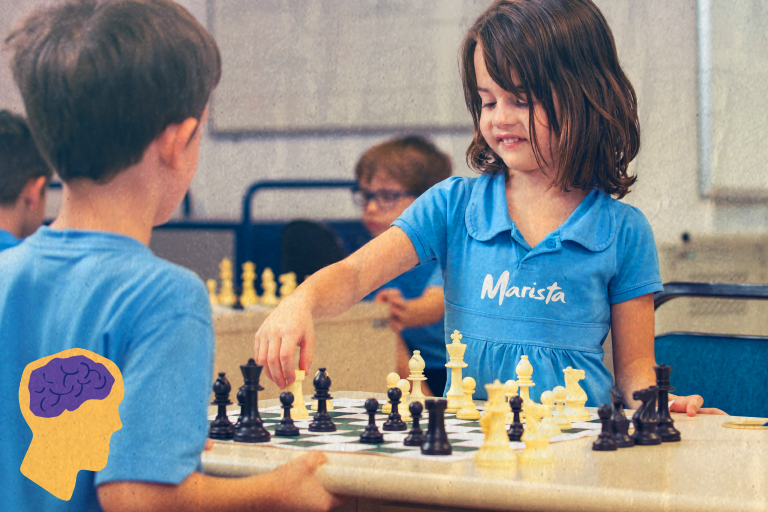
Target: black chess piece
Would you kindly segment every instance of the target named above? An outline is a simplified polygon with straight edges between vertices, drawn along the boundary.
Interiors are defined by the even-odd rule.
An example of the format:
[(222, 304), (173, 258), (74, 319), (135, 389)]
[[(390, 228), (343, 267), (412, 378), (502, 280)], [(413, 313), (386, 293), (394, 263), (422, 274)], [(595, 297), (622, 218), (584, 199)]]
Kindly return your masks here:
[(615, 387), (610, 390), (612, 400), (613, 408), (611, 420), (613, 421), (613, 438), (618, 448), (631, 447), (635, 444), (633, 439), (628, 433), (630, 424), (630, 420), (626, 416), (624, 412), (624, 401), (622, 392)]
[(234, 427), (228, 418), (226, 407), (232, 404), (229, 398), (229, 394), (231, 390), (231, 385), (227, 379), (224, 372), (220, 372), (219, 376), (212, 387), (216, 399), (211, 404), (218, 406), (217, 416), (211, 424), (209, 428), (209, 437), (212, 439), (232, 439), (234, 435)]
[(656, 409), (656, 403), (658, 395), (658, 390), (655, 385), (645, 389), (633, 392), (633, 399), (642, 401), (642, 404), (633, 416), (632, 420), (635, 427), (635, 431), (633, 437), (636, 445), (654, 445), (661, 444), (662, 441), (657, 432), (658, 419)]
[(246, 413), (241, 415), (239, 423), (239, 427), (235, 427), (234, 441), (238, 442), (255, 443), (268, 442), (271, 437), (270, 433), (265, 429), (258, 410), (258, 392), (265, 389), (259, 385), (259, 378), (263, 367), (255, 363), (254, 359), (249, 359), (248, 364), (240, 366), (244, 379), (245, 395), (245, 405)]
[(326, 371), (326, 368), (320, 368), (318, 373), (314, 377), (313, 383), (315, 390), (315, 394), (312, 398), (318, 401), (317, 411), (312, 422), (307, 429), (312, 432), (334, 432), (337, 430), (327, 410), (327, 400), (332, 399), (329, 391), (331, 384), (331, 380)]
[(371, 398), (365, 401), (364, 406), (369, 416), (369, 422), (360, 438), (360, 443), (373, 444), (384, 443), (384, 436), (378, 429), (375, 422), (375, 418), (379, 405), (378, 400)]
[(611, 419), (612, 411), (611, 405), (605, 404), (598, 409), (598, 415), (602, 424), (602, 430), (597, 439), (592, 446), (592, 450), (597, 451), (615, 451), (618, 447), (613, 437), (613, 420)]
[(424, 442), (425, 437), (419, 423), (423, 410), (422, 404), (418, 401), (414, 401), (409, 406), (409, 410), (413, 419), (412, 424), (412, 428), (408, 435), (404, 441), (404, 446), (421, 446)]
[(392, 408), (387, 420), (384, 424), (382, 428), (385, 431), (403, 431), (407, 430), (407, 424), (402, 420), (398, 410), (400, 399), (402, 396), (402, 392), (398, 387), (393, 387), (388, 390), (387, 394)]
[(513, 421), (508, 431), (508, 437), (510, 441), (521, 441), (521, 438), (524, 432), (524, 428), (520, 419), (520, 415), (522, 411), (523, 400), (520, 396), (516, 396), (509, 399), (510, 406), (513, 413)]
[(428, 427), (424, 442), (421, 447), (421, 453), (425, 455), (448, 455), (452, 454), (452, 448), (449, 442), (445, 427), (445, 421), (444, 417), (447, 406), (447, 400), (442, 398), (428, 398), (425, 402), (426, 408), (429, 413), (428, 423)]
[(653, 367), (657, 377), (657, 387), (659, 391), (658, 402), (658, 424), (657, 431), (663, 442), (676, 442), (681, 441), (681, 434), (675, 427), (669, 411), (668, 394), (676, 389), (670, 385), (670, 375), (673, 368), (662, 363), (660, 366)]
[(240, 413), (236, 422), (234, 426), (235, 430), (239, 429), (242, 423), (243, 418), (247, 415), (246, 392), (246, 386), (244, 385), (239, 388), (237, 395), (236, 396), (237, 400), (237, 404), (240, 409)]
[(280, 424), (275, 431), (275, 435), (281, 437), (295, 437), (300, 435), (299, 428), (294, 425), (290, 410), (294, 401), (294, 395), (290, 392), (287, 391), (280, 394), (280, 400), (284, 412)]

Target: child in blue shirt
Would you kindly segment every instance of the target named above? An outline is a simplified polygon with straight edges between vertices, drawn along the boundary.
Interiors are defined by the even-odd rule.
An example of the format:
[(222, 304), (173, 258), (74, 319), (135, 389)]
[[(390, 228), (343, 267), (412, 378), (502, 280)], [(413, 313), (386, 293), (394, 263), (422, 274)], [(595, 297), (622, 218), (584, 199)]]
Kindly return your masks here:
[(18, 245), (22, 239), (32, 234), (42, 223), (45, 211), (47, 185), (52, 175), (52, 171), (41, 156), (30, 133), (24, 118), (7, 110), (0, 110), (0, 251)]
[[(182, 199), (194, 175), (209, 97), (221, 75), (221, 60), (215, 41), (184, 7), (167, 0), (68, 1), (34, 13), (9, 35), (15, 78), (25, 104), (31, 130), (41, 150), (63, 181), (62, 211), (50, 227), (41, 228), (24, 243), (0, 254), (0, 325), (4, 346), (0, 384), (4, 399), (0, 404), (0, 473), (3, 477), (0, 495), (3, 510), (19, 511), (36, 510), (328, 510), (338, 502), (320, 483), (313, 471), (325, 460), (321, 453), (300, 457), (268, 474), (239, 479), (216, 478), (198, 473), (208, 430), (207, 411), (211, 393), (214, 337), (207, 289), (194, 273), (155, 257), (148, 247), (153, 226), (166, 222)], [(111, 436), (107, 465), (97, 473), (81, 470), (69, 501), (54, 497), (19, 471), (33, 436), (16, 401), (24, 367), (35, 361), (71, 348), (87, 349), (116, 363), (124, 381), (124, 397), (118, 409), (122, 427)], [(66, 457), (67, 446), (60, 446), (62, 453), (51, 453), (51, 457)]]
[[(380, 235), (423, 193), (452, 174), (451, 159), (439, 150), (433, 143), (420, 136), (408, 136), (387, 141), (370, 148), (360, 157), (355, 169), (358, 185), (355, 195), (356, 202), (363, 208), (363, 223), (374, 238)], [(425, 362), (426, 391), (442, 396), (446, 383), (446, 356), (443, 321), (444, 301), (442, 273), (435, 261), (412, 269), (397, 277), (367, 297), (390, 305), (391, 326), (400, 333), (405, 346), (398, 346), (397, 373), (403, 378), (410, 373), (408, 363), (413, 352), (418, 349)]]
[[(466, 102), (476, 131), (467, 153), (467, 162), (483, 175), (477, 178), (451, 178), (419, 197), (388, 231), (345, 260), (318, 272), (277, 308), (256, 333), (257, 359), (280, 387), (294, 379), (292, 359), (296, 345), (301, 347), (300, 368), (310, 367), (312, 321), (340, 313), (380, 285), (416, 265), (437, 260), (445, 277), (446, 331), (461, 330), (466, 347), (464, 372), (478, 382), (475, 398), (484, 398), (483, 383), (516, 378), (515, 368), (522, 354), (528, 355), (534, 368), (532, 398), (564, 382), (563, 369), (568, 365), (585, 370), (588, 405), (608, 403), (612, 378), (602, 362), (602, 344), (611, 328), (616, 384), (632, 407), (632, 391), (655, 384), (653, 292), (662, 289), (652, 231), (641, 211), (612, 199), (626, 195), (636, 178), (628, 173), (628, 166), (639, 150), (639, 129), (635, 91), (620, 66), (610, 29), (597, 7), (590, 0), (496, 1), (474, 22), (461, 45), (460, 63)], [(671, 410), (694, 415), (704, 402), (700, 396), (676, 397)]]

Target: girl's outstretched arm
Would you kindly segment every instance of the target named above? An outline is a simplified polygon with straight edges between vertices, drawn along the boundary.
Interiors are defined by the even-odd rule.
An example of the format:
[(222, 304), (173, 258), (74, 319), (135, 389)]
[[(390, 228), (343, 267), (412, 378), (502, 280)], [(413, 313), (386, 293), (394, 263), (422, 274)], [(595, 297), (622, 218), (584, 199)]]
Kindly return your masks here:
[(312, 359), (314, 340), (314, 321), (325, 319), (341, 314), (374, 290), (417, 264), (418, 256), (408, 236), (399, 228), (393, 227), (347, 258), (315, 273), (279, 304), (260, 327), (255, 336), (256, 363), (263, 365), (266, 375), (282, 389), (295, 380), (294, 357), (296, 347), (300, 347), (299, 369), (309, 369)]

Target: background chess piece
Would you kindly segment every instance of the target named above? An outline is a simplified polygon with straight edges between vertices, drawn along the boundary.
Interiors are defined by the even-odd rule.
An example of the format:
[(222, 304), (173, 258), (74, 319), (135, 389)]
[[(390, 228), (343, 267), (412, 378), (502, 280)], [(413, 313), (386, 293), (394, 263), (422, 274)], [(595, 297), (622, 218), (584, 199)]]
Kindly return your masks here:
[(567, 430), (572, 428), (571, 422), (566, 415), (564, 410), (567, 393), (566, 389), (562, 386), (557, 386), (552, 390), (556, 406), (553, 415), (556, 423), (561, 430)]
[(217, 283), (215, 279), (208, 279), (206, 282), (206, 286), (208, 290), (209, 294), (209, 301), (211, 306), (218, 305), (219, 301), (217, 293)]
[(668, 397), (668, 393), (676, 389), (670, 385), (670, 375), (673, 368), (662, 363), (660, 366), (653, 367), (657, 377), (657, 387), (659, 391), (658, 400), (658, 422), (657, 431), (663, 442), (678, 442), (682, 439), (680, 433), (674, 426), (674, 422), (669, 411)]
[(278, 305), (279, 301), (276, 294), (277, 288), (273, 271), (268, 267), (262, 272), (261, 279), (261, 285), (263, 292), (262, 296), (260, 300), (261, 304), (268, 307), (274, 307)]
[(657, 432), (658, 420), (656, 409), (656, 403), (658, 395), (658, 389), (654, 386), (645, 389), (633, 392), (633, 399), (642, 401), (642, 404), (633, 416), (632, 420), (635, 427), (633, 438), (636, 445), (655, 445), (663, 443)]
[[(518, 386), (516, 381), (512, 380), (507, 380), (505, 383), (505, 393), (507, 404), (512, 397), (517, 396)], [(510, 425), (513, 421), (513, 414), (511, 410), (507, 412), (506, 423)]]
[(634, 446), (634, 439), (628, 433), (630, 422), (626, 417), (624, 410), (624, 402), (623, 395), (620, 390), (616, 388), (612, 388), (610, 392), (612, 400), (613, 409), (612, 414), (613, 438), (618, 448), (630, 447)]
[(611, 419), (612, 411), (612, 406), (605, 404), (598, 409), (598, 415), (602, 424), (602, 430), (597, 439), (592, 446), (592, 450), (597, 451), (614, 451), (618, 448), (613, 436), (613, 423)]
[(234, 438), (234, 426), (229, 420), (227, 414), (227, 406), (232, 404), (229, 398), (231, 389), (231, 385), (226, 377), (224, 372), (220, 372), (218, 377), (212, 387), (216, 399), (211, 404), (218, 407), (218, 412), (216, 417), (209, 427), (209, 437), (212, 439), (228, 440)]
[(516, 455), (509, 445), (509, 441), (505, 426), (505, 420), (508, 406), (504, 395), (505, 387), (497, 379), (494, 383), (485, 385), (488, 398), (485, 409), (485, 414), (480, 420), (481, 427), (485, 435), (484, 442), (476, 453), (474, 459), (476, 465), (482, 467), (506, 468), (515, 467), (517, 462)]
[(590, 418), (589, 412), (585, 409), (585, 404), (588, 398), (586, 393), (577, 382), (585, 378), (585, 374), (584, 370), (574, 369), (570, 366), (563, 370), (565, 375), (566, 389), (567, 394), (565, 404), (565, 413), (570, 421), (588, 421)]
[(234, 293), (232, 263), (228, 258), (224, 258), (220, 263), (219, 267), (220, 271), (221, 289), (218, 298), (219, 304), (229, 307), (233, 306), (237, 301), (237, 297)]
[(554, 457), (549, 446), (549, 437), (541, 431), (541, 421), (547, 414), (548, 406), (530, 402), (524, 405), (526, 412), (526, 430), (522, 437), (522, 441), (526, 444), (526, 449), (520, 457), (520, 464), (530, 465), (549, 464), (554, 463)]
[[(399, 374), (393, 372), (388, 374), (386, 378), (387, 388), (390, 389), (396, 387), (398, 382), (400, 378)], [(391, 413), (391, 409), (392, 405), (388, 400), (382, 407), (382, 413), (387, 414)]]
[(521, 419), (521, 415), (523, 404), (523, 399), (519, 396), (513, 396), (509, 401), (509, 405), (513, 414), (513, 420), (508, 431), (508, 437), (511, 442), (520, 442), (524, 432), (524, 428)]
[(543, 418), (541, 428), (542, 426), (542, 432), (550, 438), (561, 434), (561, 431), (554, 419), (552, 412), (552, 408), (554, 407), (554, 396), (552, 391), (546, 391), (541, 394), (541, 404), (548, 407), (548, 414)]
[(279, 292), (280, 294), (280, 300), (284, 299), (289, 295), (296, 289), (297, 285), (297, 275), (293, 272), (289, 272), (279, 276), (278, 280), (281, 284)]
[(243, 273), (242, 274), (242, 293), (239, 300), (242, 307), (245, 308), (256, 304), (260, 301), (255, 290), (254, 282), (256, 278), (255, 264), (251, 262), (245, 262), (242, 266)]
[(402, 379), (398, 381), (397, 386), (401, 391), (402, 395), (401, 394), (400, 405), (398, 411), (403, 421), (411, 421), (412, 419), (408, 407), (408, 398), (410, 394), (410, 384), (406, 379)]
[(462, 369), (468, 365), (462, 360), (466, 349), (466, 345), (461, 343), (462, 335), (456, 329), (451, 336), (453, 343), (446, 345), (449, 355), (449, 361), (445, 366), (451, 370), (451, 385), (446, 395), (448, 401), (447, 404), (446, 412), (458, 412), (463, 406), (465, 398), (462, 385)]

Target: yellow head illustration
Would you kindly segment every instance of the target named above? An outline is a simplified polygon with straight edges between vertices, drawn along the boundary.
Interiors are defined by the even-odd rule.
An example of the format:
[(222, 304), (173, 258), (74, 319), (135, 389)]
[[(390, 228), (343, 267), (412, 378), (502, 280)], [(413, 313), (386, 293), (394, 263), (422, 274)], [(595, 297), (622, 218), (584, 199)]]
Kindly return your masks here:
[(111, 435), (122, 427), (118, 407), (124, 396), (124, 384), (120, 370), (112, 361), (90, 351), (75, 348), (42, 358), (27, 365), (23, 373), (19, 390), (19, 400), (21, 411), (33, 434), (32, 442), (21, 465), (21, 473), (61, 500), (70, 500), (79, 470), (99, 471), (106, 466)]

